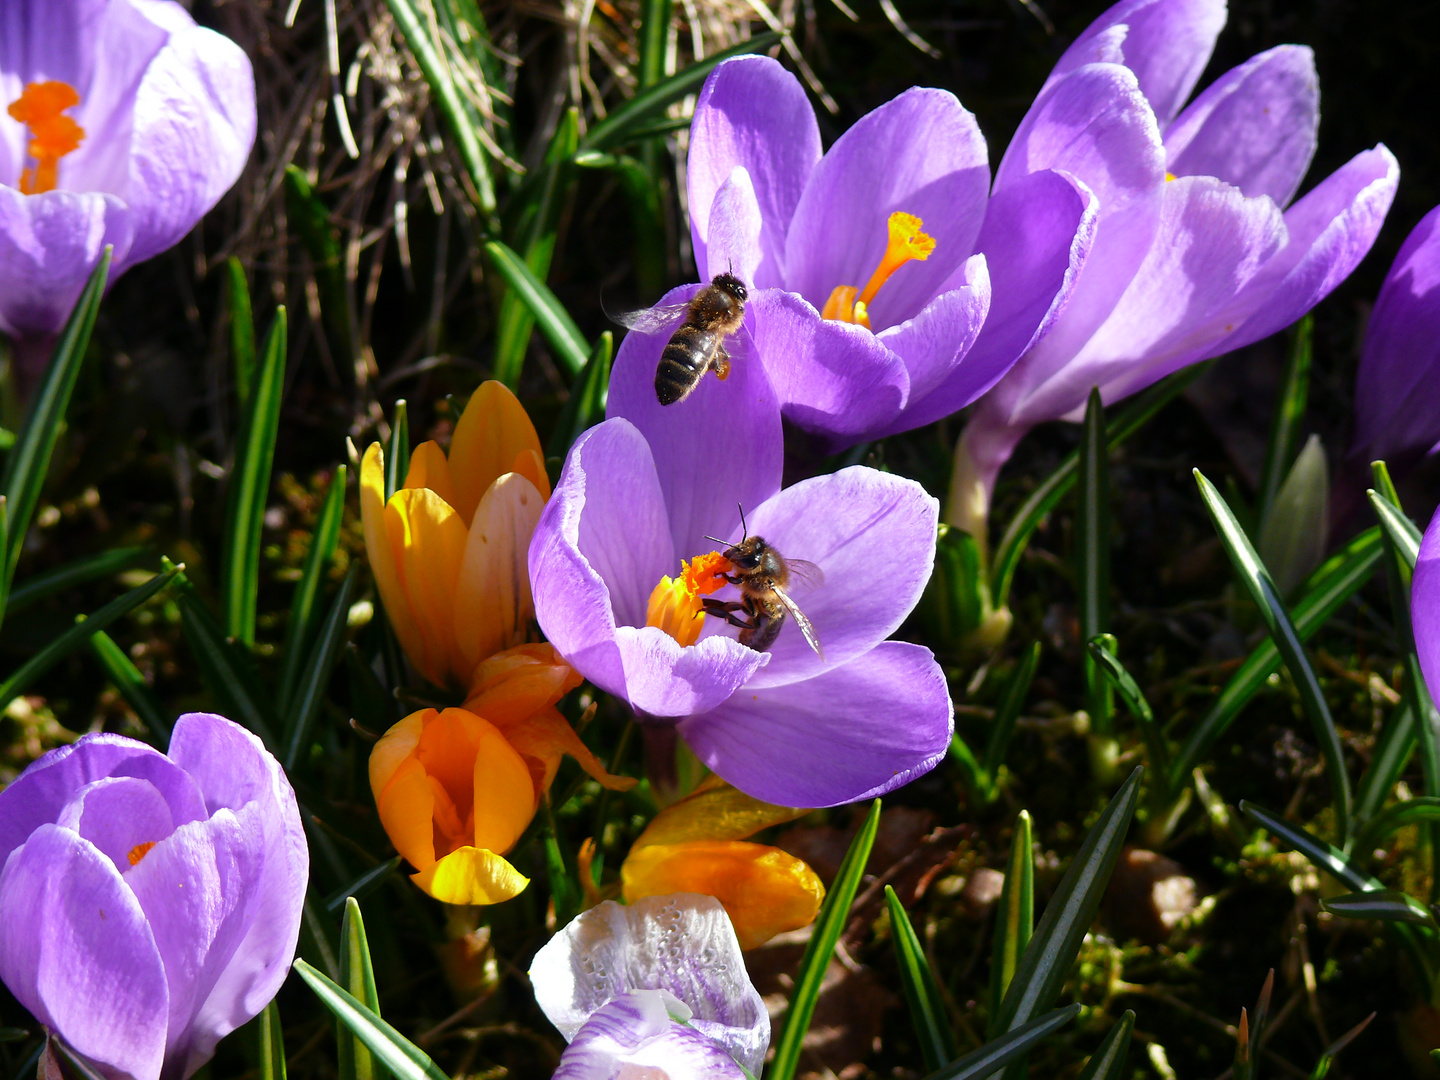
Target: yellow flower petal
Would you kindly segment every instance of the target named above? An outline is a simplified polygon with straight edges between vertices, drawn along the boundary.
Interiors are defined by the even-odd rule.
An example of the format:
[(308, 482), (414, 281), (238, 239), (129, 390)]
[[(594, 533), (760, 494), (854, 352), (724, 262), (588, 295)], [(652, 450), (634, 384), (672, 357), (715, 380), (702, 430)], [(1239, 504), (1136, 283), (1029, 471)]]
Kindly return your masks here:
[(423, 639), (412, 615), (390, 540), (384, 494), (384, 458), (380, 443), (376, 442), (368, 447), (362, 461), (360, 487), (360, 506), (368, 560), (387, 616), (401, 647), (416, 666), (420, 666), (423, 653)]
[(482, 384), (472, 396), (455, 428), (450, 447), (449, 467), (456, 500), (453, 504), (464, 520), (470, 521), (484, 493), (499, 476), (512, 470), (517, 455), (524, 450), (532, 450), (543, 459), (543, 451), (533, 424), (515, 395), (502, 384), (492, 380)]
[(404, 760), (414, 754), (423, 730), (423, 720), (426, 710), (411, 714), (392, 726), (375, 744), (371, 751), (368, 766), (372, 793), (378, 802), (380, 795)]
[(463, 682), (469, 674), (454, 637), (454, 601), (468, 533), (458, 514), (432, 490), (422, 488), (397, 491), (385, 509), (385, 521), (390, 548), (419, 642), (418, 650), (405, 649), (411, 660), (426, 678), (439, 686)]
[(424, 891), (435, 898), (449, 904), (472, 905), (495, 904), (512, 898), (522, 892), (528, 884), (528, 879), (522, 875), (501, 856), (491, 851), (469, 847), (463, 847), (452, 852), (425, 870), (412, 876), (412, 881)]
[[(455, 497), (450, 472), (444, 452), (434, 440), (422, 443), (412, 452), (409, 467), (403, 488), (408, 489), (429, 488), (453, 508), (455, 503)], [(466, 520), (462, 514), (462, 524)]]
[(393, 773), (389, 782), (376, 796), (377, 807), (382, 825), (398, 853), (418, 869), (423, 871), (435, 863), (433, 824), (433, 792), (423, 766), (412, 756), (405, 759)]
[(697, 840), (741, 840), (771, 826), (794, 820), (809, 813), (809, 809), (781, 807), (752, 798), (716, 777), (709, 777), (690, 795), (664, 809), (651, 823), (635, 842), (634, 849), (653, 844), (674, 844)]
[(756, 948), (777, 934), (809, 925), (815, 919), (824, 895), (823, 884), (806, 863), (776, 848), (752, 843), (718, 840), (635, 848), (621, 867), (624, 898), (630, 904), (643, 897), (681, 892), (699, 893), (716, 897), (729, 913), (742, 949)]
[(538, 806), (539, 796), (526, 762), (500, 731), (487, 721), (475, 716), (481, 727), (473, 761), (473, 843), (478, 847), (502, 853), (513, 847), (529, 824)]
[(529, 479), (515, 473), (505, 473), (485, 492), (471, 522), (456, 591), (454, 610), (454, 639), (467, 667), (471, 669), (484, 658), (523, 642), (535, 616), (527, 562), (530, 541), (545, 503)]
[(517, 454), (511, 466), (511, 471), (526, 476), (540, 493), (543, 501), (547, 501), (551, 493), (551, 488), (543, 457), (536, 449), (525, 449)]

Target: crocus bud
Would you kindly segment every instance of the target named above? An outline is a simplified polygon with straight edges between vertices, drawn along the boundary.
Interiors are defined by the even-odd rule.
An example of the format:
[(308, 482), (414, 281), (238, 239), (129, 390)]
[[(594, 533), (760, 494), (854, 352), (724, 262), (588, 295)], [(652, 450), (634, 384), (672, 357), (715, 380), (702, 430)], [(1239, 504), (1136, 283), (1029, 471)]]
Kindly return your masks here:
[(278, 763), (252, 734), (221, 716), (191, 713), (178, 718), (167, 756), (138, 741), (108, 734), (88, 735), (39, 759), (0, 794), (0, 978), (40, 1023), (109, 1078), (184, 1080), (210, 1059), (219, 1039), (260, 1012), (279, 990), (294, 955), (309, 870), (308, 851), (293, 791)]

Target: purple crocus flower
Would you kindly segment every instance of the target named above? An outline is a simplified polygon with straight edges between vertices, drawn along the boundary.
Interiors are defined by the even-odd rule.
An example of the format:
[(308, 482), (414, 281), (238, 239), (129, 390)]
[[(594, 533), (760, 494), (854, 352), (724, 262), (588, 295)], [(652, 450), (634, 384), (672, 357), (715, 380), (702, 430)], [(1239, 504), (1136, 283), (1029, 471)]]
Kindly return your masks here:
[[(1044, 170), (992, 202), (986, 144), (972, 115), (947, 91), (914, 87), (862, 118), (822, 154), (816, 117), (799, 82), (773, 59), (748, 55), (719, 64), (702, 89), (692, 121), (687, 170), (692, 239), (702, 280), (729, 270), (748, 286), (746, 328), (739, 336), (737, 361), (764, 363), (787, 418), (840, 446), (917, 427), (956, 411), (984, 393), (1047, 328), (1063, 304), (1090, 241), (1095, 201), (1068, 176)], [(620, 354), (638, 353), (653, 372), (669, 335), (628, 334)], [(684, 302), (699, 285), (668, 294), (662, 303)]]
[(957, 483), (947, 515), (965, 528), (983, 515), (996, 474), (1024, 433), (1043, 420), (1080, 418), (1090, 389), (1097, 385), (1108, 405), (1177, 370), (1269, 336), (1301, 316), (1344, 280), (1370, 248), (1395, 193), (1399, 167), (1383, 144), (1361, 153), (1292, 204), (1315, 150), (1318, 121), (1318, 82), (1310, 49), (1284, 45), (1260, 54), (1223, 75), (1184, 108), (1225, 21), (1225, 0), (1122, 0), (1091, 25), (1064, 54), (1012, 139), (995, 177), (996, 198), (1040, 169), (1064, 169), (1100, 200), (1096, 237), (1072, 298), (1054, 326), (983, 399), (957, 449)]
[[(252, 147), (256, 129), (255, 90), (250, 62), (234, 42), (196, 25), (182, 6), (170, 0), (7, 0), (0, 12), (0, 331), (22, 340), (42, 338), (59, 330), (107, 244), (115, 247), (110, 278), (177, 243), (236, 181)], [(70, 137), (57, 145), (54, 137), (62, 127)]]
[(1438, 509), (1422, 539), (1412, 582), (1411, 611), (1414, 637), (1418, 658), (1428, 688), (1433, 699), (1440, 702), (1440, 511)]
[(1396, 468), (1404, 468), (1422, 456), (1440, 449), (1440, 403), (1435, 390), (1440, 377), (1440, 206), (1425, 216), (1407, 238), (1384, 281), (1366, 329), (1356, 384), (1356, 427), (1351, 456), (1359, 464), (1382, 458)]
[(643, 898), (627, 906), (607, 900), (574, 919), (537, 953), (529, 973), (538, 1004), (570, 1044), (554, 1076), (568, 1080), (607, 1080), (648, 1067), (673, 1080), (743, 1080), (740, 1064), (758, 1076), (769, 1044), (770, 1023), (763, 1001), (749, 978), (735, 932), (721, 904), (714, 897), (683, 893)]
[(209, 1060), (219, 1039), (264, 1009), (284, 980), (295, 950), (308, 874), (308, 852), (293, 792), (280, 766), (251, 733), (218, 715), (194, 713), (178, 719), (167, 756), (135, 740), (107, 734), (88, 735), (37, 760), (0, 794), (0, 978), (39, 1022), (112, 1079), (184, 1080)]
[[(948, 748), (954, 715), (943, 674), (928, 648), (887, 640), (916, 604), (932, 570), (938, 514), (937, 502), (913, 481), (858, 466), (781, 489), (782, 431), (779, 403), (761, 364), (736, 364), (727, 383), (707, 377), (681, 407), (659, 406), (653, 390), (653, 368), (634, 351), (617, 356), (609, 393), (609, 419), (577, 439), (534, 535), (528, 558), (537, 618), (549, 641), (586, 679), (629, 703), (644, 722), (675, 726), (707, 767), (752, 797), (786, 806), (825, 807), (886, 792), (931, 769)], [(825, 581), (792, 593), (818, 632), (824, 658), (811, 649), (792, 617), (766, 653), (747, 648), (721, 619), (700, 616), (695, 576), (705, 554), (725, 548), (705, 536), (740, 539), (740, 505), (750, 533), (764, 538), (786, 558), (815, 563)], [(726, 586), (714, 598), (734, 599), (734, 587)]]

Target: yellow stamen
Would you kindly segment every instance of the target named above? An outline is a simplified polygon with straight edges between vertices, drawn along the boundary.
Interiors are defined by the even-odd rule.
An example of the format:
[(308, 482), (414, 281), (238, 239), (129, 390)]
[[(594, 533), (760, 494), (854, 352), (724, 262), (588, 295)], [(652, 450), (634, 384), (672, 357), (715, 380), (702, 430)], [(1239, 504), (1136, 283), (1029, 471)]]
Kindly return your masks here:
[(723, 576), (733, 568), (719, 552), (708, 552), (682, 564), (682, 572), (677, 580), (664, 575), (652, 592), (647, 605), (647, 625), (660, 628), (683, 646), (693, 645), (698, 639), (703, 626), (703, 607), (701, 598), (718, 590), (727, 583)]
[(156, 842), (144, 842), (133, 847), (129, 852), (127, 857), (129, 862), (132, 867), (139, 864), (144, 857), (156, 846)]
[(58, 179), (58, 163), (61, 158), (77, 149), (85, 136), (85, 131), (72, 118), (62, 115), (64, 111), (79, 104), (79, 94), (68, 84), (57, 80), (27, 84), (20, 97), (10, 104), (7, 111), (10, 116), (30, 129), (31, 138), (27, 150), (36, 161), (36, 167), (23, 169), (19, 182), (21, 194), (38, 194), (56, 189)]
[(886, 252), (863, 290), (847, 285), (837, 286), (831, 293), (822, 310), (822, 318), (858, 324), (870, 328), (868, 306), (880, 289), (899, 268), (912, 260), (925, 261), (933, 251), (937, 241), (921, 230), (922, 222), (920, 218), (904, 212), (895, 212), (888, 217), (888, 229), (889, 237)]
[(1170, 182), (1176, 180), (1177, 176), (1171, 172), (1167, 171), (1165, 175), (1165, 182)]

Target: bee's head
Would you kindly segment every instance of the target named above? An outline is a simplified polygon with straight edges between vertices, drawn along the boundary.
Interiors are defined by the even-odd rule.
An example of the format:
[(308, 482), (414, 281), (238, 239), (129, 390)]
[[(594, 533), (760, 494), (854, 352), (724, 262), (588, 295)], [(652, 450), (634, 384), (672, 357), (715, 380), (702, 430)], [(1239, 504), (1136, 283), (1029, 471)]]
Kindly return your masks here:
[(759, 536), (750, 536), (725, 551), (724, 556), (739, 570), (754, 570), (760, 567), (764, 561), (769, 549), (767, 543)]
[(736, 275), (726, 272), (719, 275), (713, 279), (712, 284), (726, 293), (736, 300), (743, 303), (748, 297), (746, 286)]

